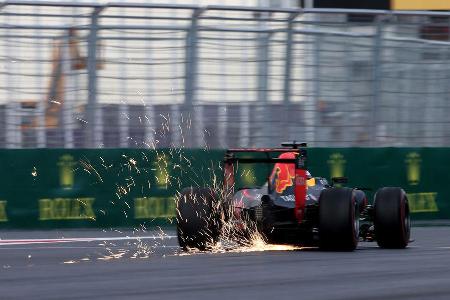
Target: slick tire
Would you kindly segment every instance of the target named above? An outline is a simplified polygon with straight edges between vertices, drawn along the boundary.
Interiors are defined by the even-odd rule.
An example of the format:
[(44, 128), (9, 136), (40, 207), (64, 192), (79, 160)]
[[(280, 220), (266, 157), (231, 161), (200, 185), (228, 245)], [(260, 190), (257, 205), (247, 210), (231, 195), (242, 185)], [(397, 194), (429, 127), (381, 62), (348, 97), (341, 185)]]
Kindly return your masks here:
[(380, 248), (403, 249), (408, 245), (410, 237), (410, 221), (408, 200), (404, 190), (398, 187), (385, 187), (378, 190), (375, 195), (374, 206), (374, 222), (375, 238)]
[(319, 247), (323, 250), (346, 251), (353, 251), (357, 246), (359, 238), (359, 210), (358, 203), (355, 196), (354, 190), (349, 188), (330, 188), (322, 191), (319, 200)]
[(196, 248), (202, 251), (212, 248), (217, 242), (220, 236), (221, 229), (222, 215), (220, 204), (216, 195), (211, 189), (203, 188), (185, 188), (177, 198), (176, 208), (177, 212), (177, 229), (178, 241), (181, 248), (186, 251), (193, 248)]

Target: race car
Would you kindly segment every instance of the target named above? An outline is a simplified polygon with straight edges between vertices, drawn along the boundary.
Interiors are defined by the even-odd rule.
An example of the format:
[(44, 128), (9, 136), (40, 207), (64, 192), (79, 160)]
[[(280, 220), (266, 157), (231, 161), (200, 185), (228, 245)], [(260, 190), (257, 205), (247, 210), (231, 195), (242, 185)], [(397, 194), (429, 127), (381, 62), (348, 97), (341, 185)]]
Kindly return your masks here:
[[(346, 178), (332, 178), (331, 183), (322, 177), (313, 177), (307, 169), (307, 143), (290, 142), (281, 144), (283, 148), (227, 149), (223, 163), (223, 181), (221, 189), (205, 188), (185, 188), (177, 198), (177, 231), (179, 244), (185, 250), (196, 248), (202, 250), (212, 249), (224, 234), (242, 243), (256, 232), (265, 238), (266, 243), (281, 244), (288, 244), (317, 247), (324, 250), (353, 251), (360, 240), (377, 242), (380, 248), (406, 248), (410, 238), (410, 221), (408, 200), (405, 191), (399, 187), (384, 187), (377, 190), (374, 197), (373, 205), (369, 204), (363, 188), (341, 186), (347, 182)], [(237, 188), (235, 180), (237, 166), (245, 163), (274, 165), (264, 186)]]

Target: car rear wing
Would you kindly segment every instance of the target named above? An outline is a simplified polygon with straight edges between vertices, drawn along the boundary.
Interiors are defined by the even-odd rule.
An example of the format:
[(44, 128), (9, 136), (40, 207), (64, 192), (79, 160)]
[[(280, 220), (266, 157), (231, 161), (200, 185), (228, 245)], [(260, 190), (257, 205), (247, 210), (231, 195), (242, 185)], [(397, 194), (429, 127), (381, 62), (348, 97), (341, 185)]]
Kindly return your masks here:
[[(226, 172), (228, 168), (229, 169), (233, 170), (232, 165), (235, 163), (248, 163), (246, 164), (263, 163), (267, 164), (276, 163), (291, 163), (295, 164), (296, 169), (306, 169), (306, 163), (307, 153), (306, 149), (307, 143), (297, 143), (296, 141), (288, 142), (282, 143), (283, 148), (236, 148), (228, 149), (225, 154), (224, 161), (223, 161), (225, 165), (224, 168)], [(288, 153), (288, 152), (297, 154), (295, 158), (286, 158), (272, 157), (273, 154), (282, 153)], [(240, 155), (248, 153), (246, 154), (255, 153), (260, 153), (266, 155), (266, 157), (240, 157)]]
[[(224, 160), (224, 185), (225, 197), (230, 200), (234, 194), (235, 184), (235, 173), (234, 164), (247, 163), (251, 164), (258, 163), (263, 163), (267, 164), (274, 163), (286, 163), (295, 165), (295, 177), (293, 182), (294, 186), (295, 202), (295, 210), (296, 218), (300, 223), (303, 219), (306, 197), (306, 191), (307, 169), (306, 162), (307, 158), (306, 143), (299, 143), (295, 142), (281, 143), (285, 148), (251, 148), (229, 149), (226, 152)], [(272, 157), (272, 154), (281, 153), (296, 153), (295, 158), (286, 158)], [(258, 157), (252, 158), (239, 156), (244, 153), (261, 153), (266, 154), (266, 157)], [(268, 174), (268, 194), (271, 190), (270, 181), (270, 174)]]
[(227, 153), (235, 153), (246, 152), (253, 153), (251, 152), (260, 153), (266, 153), (264, 152), (270, 153), (274, 153), (279, 152), (277, 153), (288, 152), (292, 152), (299, 149), (285, 148), (236, 148), (234, 149), (229, 149), (228, 148)]
[(225, 158), (225, 163), (236, 163), (234, 162), (241, 163), (246, 163), (250, 164), (255, 163), (294, 163), (298, 160), (296, 159), (287, 159), (281, 158), (283, 159), (277, 158), (246, 158), (232, 157), (229, 157)]
[(294, 152), (300, 152), (301, 149), (307, 147), (307, 143), (301, 142), (303, 143), (299, 143), (295, 141), (291, 142), (284, 142), (281, 144), (284, 148), (235, 148), (229, 149), (228, 148), (227, 153), (240, 153), (245, 152), (252, 153), (273, 153)]
[[(299, 159), (305, 161), (306, 157), (306, 143), (297, 143), (295, 142), (283, 143), (281, 144), (287, 148), (243, 148), (227, 149), (224, 160), (225, 163), (296, 163)], [(272, 154), (283, 153), (287, 153), (289, 152), (298, 154), (296, 158), (285, 158), (271, 157)], [(266, 154), (265, 158), (256, 157), (256, 158), (243, 157), (239, 157), (239, 154), (245, 153), (261, 153)]]

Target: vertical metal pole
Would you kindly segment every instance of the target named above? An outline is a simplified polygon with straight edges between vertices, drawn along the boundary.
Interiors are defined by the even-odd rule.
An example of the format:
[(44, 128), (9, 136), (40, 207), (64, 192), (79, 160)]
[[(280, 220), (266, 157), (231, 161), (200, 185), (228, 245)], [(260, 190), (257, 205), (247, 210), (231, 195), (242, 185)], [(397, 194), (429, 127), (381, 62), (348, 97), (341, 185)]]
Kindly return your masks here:
[(217, 105), (218, 122), (217, 127), (218, 125), (218, 145), (216, 146), (223, 148), (228, 148), (227, 137), (227, 130), (228, 120), (227, 105), (223, 103), (219, 104), (221, 105)]
[[(361, 122), (360, 126), (352, 127), (351, 125), (354, 121), (357, 125), (359, 120), (363, 121), (365, 118), (357, 118), (358, 105), (359, 105), (352, 96), (352, 80), (354, 80), (352, 72), (352, 61), (353, 49), (351, 45), (351, 39), (348, 37), (343, 37), (344, 41), (344, 52), (346, 54), (343, 60), (344, 69), (344, 73), (347, 79), (346, 84), (345, 90), (346, 98), (344, 101), (348, 102), (344, 105), (351, 108), (352, 113), (348, 113), (348, 117), (342, 119), (342, 126), (350, 126), (344, 130), (343, 129), (344, 141), (340, 141), (343, 146), (347, 145), (351, 143), (356, 146), (362, 146), (354, 144), (359, 142), (362, 127), (365, 122)], [(346, 24), (347, 30), (350, 31), (350, 25)], [(357, 86), (360, 83), (356, 83)]]
[(249, 142), (250, 144), (250, 106), (248, 100), (244, 102), (243, 102), (241, 106), (240, 107), (240, 118), (241, 122), (240, 129), (239, 146), (242, 147), (250, 147)]
[(186, 38), (186, 57), (185, 80), (185, 104), (192, 105), (195, 101), (196, 84), (197, 66), (198, 68), (197, 61), (198, 56), (197, 49), (197, 36), (198, 19), (204, 10), (202, 9), (195, 9), (192, 15), (191, 25)]
[[(226, 67), (227, 63), (225, 59), (225, 61), (221, 61), (220, 72), (222, 77), (221, 84), (222, 82), (221, 91), (221, 104), (217, 106), (218, 112), (218, 137), (219, 147), (224, 148), (229, 148), (227, 135), (228, 119), (227, 105), (225, 104), (227, 101), (227, 84)], [(226, 37), (226, 33), (224, 33), (222, 37), (221, 43), (221, 57), (226, 58), (227, 53), (226, 48), (226, 43), (225, 41)]]
[(268, 90), (268, 82), (269, 60), (269, 33), (259, 33), (258, 46), (258, 56), (259, 60), (258, 69), (258, 101), (262, 104), (267, 104), (268, 100), (267, 92)]
[[(185, 56), (185, 67), (184, 90), (184, 101), (182, 106), (182, 110), (185, 114), (186, 118), (190, 119), (188, 122), (190, 123), (194, 117), (194, 112), (192, 101), (193, 96), (192, 93), (192, 80), (191, 75), (192, 71), (191, 44), (191, 33), (192, 29), (187, 31), (186, 35)], [(185, 144), (186, 147), (193, 147), (193, 131), (192, 127), (187, 127), (191, 129), (185, 132), (186, 137)], [(191, 22), (193, 23), (193, 19)]]
[[(444, 123), (446, 122), (446, 111), (445, 107), (448, 102), (448, 97), (447, 99), (446, 93), (448, 89), (447, 84), (444, 83), (442, 79), (436, 84), (440, 84), (439, 91), (443, 93), (438, 96), (437, 103), (438, 107), (435, 107), (435, 111), (437, 115), (437, 119), (439, 123), (434, 125), (435, 131), (437, 132), (436, 136), (442, 136), (438, 139), (434, 138), (434, 145), (437, 147), (444, 147), (446, 138)], [(443, 64), (439, 66), (439, 73), (442, 77), (447, 78), (447, 58), (443, 58)], [(445, 47), (441, 47), (440, 55), (445, 56), (446, 52)]]
[[(169, 126), (171, 127), (171, 147), (181, 148), (183, 145), (181, 144), (182, 142), (180, 126), (180, 105), (177, 103), (173, 103), (170, 108), (170, 122)], [(171, 44), (172, 44), (171, 56), (175, 60), (178, 58), (179, 54), (176, 49), (178, 48), (178, 39), (174, 39)], [(171, 86), (172, 91), (179, 91), (179, 84), (178, 79), (171, 79)], [(177, 77), (179, 73), (179, 69), (178, 64), (174, 62), (171, 69), (173, 77)], [(174, 8), (171, 12), (171, 17), (178, 17), (178, 10)], [(173, 100), (174, 102), (179, 100), (179, 95), (175, 95)], [(171, 2), (174, 3), (174, 1)]]
[[(154, 107), (153, 103), (149, 103), (148, 105), (146, 104), (144, 109), (145, 111), (145, 141), (146, 145), (147, 145), (152, 149), (156, 148), (155, 139), (155, 123), (154, 119), (155, 119)], [(151, 91), (154, 90), (150, 87), (149, 83), (147, 90), (147, 91)]]
[[(6, 127), (6, 123), (5, 126), (0, 126), (0, 131), (2, 131), (4, 132), (0, 132), (0, 136), (2, 136), (2, 134), (5, 138), (5, 143), (1, 143), (0, 141), (0, 147), (8, 147), (6, 141), (6, 133), (7, 135)], [(8, 120), (7, 115), (7, 105), (5, 105), (4, 108), (4, 116), (6, 122)], [(1, 3), (3, 4), (0, 4), (0, 17), (2, 16), (2, 12), (1, 11), (5, 3)], [(2, 45), (2, 51), (4, 51), (5, 46), (6, 42)], [(0, 31), (3, 35), (6, 29), (3, 29), (1, 30)], [(6, 75), (2, 75), (0, 78), (3, 79), (7, 76)], [(1, 80), (4, 82), (7, 80)], [(4, 40), (6, 41), (6, 39)]]
[[(250, 139), (250, 100), (248, 89), (243, 89), (241, 101), (240, 112), (240, 119), (239, 142), (239, 147), (249, 147)], [(243, 76), (241, 80), (241, 87), (248, 88), (249, 84), (248, 83), (248, 63), (241, 63), (241, 73)], [(241, 55), (244, 61), (247, 61), (248, 57), (248, 47), (241, 47)], [(242, 33), (243, 35), (243, 41), (245, 41), (246, 33)]]
[[(295, 68), (299, 75), (292, 81), (295, 82), (295, 91), (301, 101), (301, 107), (296, 107), (294, 111), (299, 111), (298, 114), (303, 114), (302, 120), (297, 120), (294, 127), (296, 134), (299, 134), (299, 138), (307, 141), (312, 146), (318, 146), (314, 144), (315, 140), (313, 137), (315, 136), (314, 128), (309, 126), (309, 121), (310, 115), (314, 114), (314, 111), (311, 111), (310, 106), (315, 109), (317, 84), (319, 84), (318, 79), (319, 58), (319, 54), (315, 50), (319, 43), (317, 34), (302, 34), (298, 36), (299, 46), (299, 51), (305, 53), (298, 59), (298, 63)], [(302, 20), (306, 23), (301, 23), (300, 28), (303, 29), (314, 29), (315, 27), (320, 25), (320, 21), (316, 13), (307, 13), (302, 15)], [(303, 1), (304, 8), (313, 8), (313, 1)], [(308, 79), (313, 78), (313, 80)]]
[(283, 102), (286, 107), (290, 104), (290, 89), (291, 85), (290, 85), (292, 70), (291, 66), (292, 62), (292, 58), (293, 36), (293, 20), (297, 17), (299, 13), (294, 13), (289, 16), (287, 27), (286, 48), (285, 60), (284, 77), (284, 89)]
[[(241, 86), (244, 87), (241, 98), (240, 115), (239, 145), (241, 147), (250, 147), (250, 98), (250, 94), (247, 88), (249, 87), (248, 80), (248, 57), (249, 52), (248, 47), (243, 47), (249, 33), (241, 33), (242, 37), (242, 42), (241, 55), (243, 59), (247, 63), (241, 63), (241, 73), (243, 76), (241, 80)], [(241, 0), (241, 5), (246, 5), (248, 1), (244, 0)]]
[[(257, 68), (258, 69), (257, 78), (257, 109), (258, 121), (261, 125), (258, 134), (261, 138), (256, 146), (264, 146), (271, 145), (271, 134), (272, 130), (270, 121), (272, 116), (270, 112), (270, 107), (268, 102), (268, 98), (267, 91), (268, 93), (269, 50), (269, 41), (270, 35), (266, 32), (258, 32), (257, 47), (257, 57), (259, 61)], [(265, 22), (258, 20), (259, 28), (261, 30), (267, 29)], [(262, 18), (265, 15), (261, 15)]]
[(182, 142), (181, 132), (179, 126), (180, 128), (180, 109), (179, 104), (172, 104), (170, 107), (170, 120), (171, 124), (170, 124), (172, 136), (171, 137), (171, 147), (178, 148), (179, 148), (183, 147)]
[(317, 102), (320, 101), (321, 96), (320, 59), (320, 52), (322, 40), (322, 37), (319, 33), (315, 38), (313, 45), (313, 71), (314, 75), (313, 76), (314, 80), (313, 85), (313, 96), (310, 101), (307, 100), (310, 104), (306, 107), (305, 112), (306, 136), (306, 140), (314, 146), (319, 146), (316, 144), (316, 137), (321, 135), (320, 128), (315, 127), (316, 122), (316, 118)]
[(191, 21), (191, 25), (186, 38), (186, 56), (185, 79), (185, 99), (184, 103), (194, 119), (194, 126), (195, 145), (190, 144), (186, 145), (191, 147), (195, 146), (200, 147), (203, 143), (203, 123), (201, 119), (203, 116), (201, 107), (195, 108), (196, 102), (196, 90), (197, 86), (196, 82), (198, 63), (197, 43), (198, 33), (198, 19), (204, 10), (199, 8), (194, 10)]
[[(442, 111), (442, 134), (443, 138), (441, 144), (438, 146), (445, 147), (450, 147), (450, 120), (446, 117), (450, 115), (450, 85), (446, 84), (444, 89), (445, 93), (444, 102), (444, 108)], [(450, 78), (450, 51), (449, 47), (443, 47), (446, 60), (445, 66), (445, 70), (446, 78)], [(449, 21), (449, 29), (450, 27), (450, 19)]]
[[(18, 97), (12, 90), (13, 89), (8, 89), (7, 95), (6, 114), (6, 143), (8, 148), (21, 148), (21, 132), (20, 123), (21, 119), (20, 112), (20, 104), (16, 101)], [(19, 73), (19, 63), (14, 60), (15, 58), (19, 56), (19, 48), (12, 51), (9, 43), (12, 39), (8, 39), (6, 44), (5, 55), (7, 57), (6, 70), (8, 72), (15, 73)], [(11, 88), (17, 81), (10, 75), (6, 75), (6, 85)], [(6, 23), (10, 23), (10, 18), (7, 14), (5, 18)]]
[[(444, 90), (445, 94), (444, 99), (444, 109), (442, 109), (442, 120), (443, 124), (442, 131), (442, 136), (445, 137), (441, 139), (441, 144), (438, 146), (445, 147), (450, 146), (450, 124), (448, 119), (449, 118), (445, 117), (450, 115), (450, 86), (446, 83)], [(445, 72), (446, 78), (450, 78), (450, 51), (449, 47), (443, 47), (444, 51), (443, 56), (444, 54), (445, 60)], [(450, 18), (449, 20), (448, 25), (450, 29)]]
[[(72, 134), (73, 142), (80, 140), (79, 132), (75, 130), (80, 128), (81, 123), (77, 122), (77, 117), (78, 113), (76, 108), (80, 103), (80, 99), (84, 99), (84, 91), (80, 87), (80, 72), (75, 71), (71, 71), (71, 75), (70, 79), (73, 87), (73, 95), (71, 99), (70, 107), (71, 113), (71, 129)], [(72, 7), (72, 15), (79, 15), (83, 9), (79, 7)], [(76, 26), (79, 22), (79, 18), (72, 18), (72, 26)]]
[(289, 113), (291, 106), (290, 93), (291, 95), (291, 86), (292, 64), (292, 59), (293, 37), (293, 20), (297, 17), (299, 13), (293, 13), (289, 15), (286, 34), (286, 48), (285, 57), (284, 78), (283, 101), (283, 111), (285, 112), (285, 116), (282, 120), (284, 131), (282, 136), (283, 140), (290, 139), (290, 121), (287, 117)]
[[(152, 149), (156, 148), (155, 141), (155, 122), (154, 103), (153, 99), (154, 87), (153, 79), (149, 79), (146, 83), (146, 92), (148, 96), (144, 101), (145, 121), (145, 144), (149, 146)], [(152, 41), (150, 37), (146, 43), (149, 48), (147, 52), (147, 61), (150, 62), (153, 60)], [(153, 25), (152, 16), (152, 10), (147, 10), (148, 25)], [(154, 69), (152, 64), (148, 64), (148, 70), (147, 70), (149, 77), (154, 76)]]
[[(47, 99), (43, 98), (37, 100), (36, 114), (37, 112), (37, 126), (36, 130), (37, 140), (37, 147), (42, 148), (46, 147), (46, 125), (45, 112), (46, 114), (45, 108)], [(39, 86), (44, 87), (44, 71), (40, 64), (36, 64), (36, 73), (39, 73), (40, 75), (37, 81)], [(43, 55), (43, 51), (40, 49), (36, 51), (38, 61), (44, 61)], [(41, 25), (41, 17), (36, 15), (34, 18), (35, 21), (38, 26)], [(34, 11), (35, 14), (39, 14), (42, 12), (42, 8), (38, 6), (35, 6)], [(39, 34), (39, 30), (37, 29), (33, 32), (37, 35)]]
[(196, 133), (195, 139), (195, 143), (194, 147), (201, 147), (208, 146), (204, 143), (206, 142), (204, 136), (205, 132), (204, 131), (204, 109), (203, 105), (199, 105), (197, 104), (195, 105), (194, 106), (194, 117), (196, 121), (195, 127)]
[[(397, 139), (397, 144), (403, 144), (406, 139), (408, 138), (404, 138), (408, 135), (409, 110), (409, 97), (405, 97), (405, 94), (407, 94), (411, 91), (408, 87), (408, 83), (407, 78), (410, 70), (406, 69), (402, 66), (396, 70), (389, 71), (389, 77), (396, 78), (396, 84), (398, 84), (399, 88), (398, 87), (399, 95), (395, 97), (399, 98), (398, 105), (396, 109), (395, 113), (398, 113), (398, 120), (395, 125), (397, 127), (395, 131), (401, 137)], [(397, 50), (396, 50), (394, 55), (398, 55)], [(391, 100), (392, 96), (386, 99)], [(380, 140), (384, 140), (387, 138), (383, 138)]]
[(61, 112), (62, 125), (64, 137), (64, 148), (73, 148), (74, 144), (73, 135), (73, 113), (72, 108), (74, 99), (73, 94), (75, 89), (73, 83), (73, 75), (71, 71), (71, 66), (72, 62), (71, 60), (69, 46), (70, 40), (70, 36), (65, 36), (63, 43), (64, 43), (61, 48), (62, 52), (61, 58), (62, 70), (62, 75), (65, 79), (64, 82), (65, 98), (61, 105), (62, 113)]
[[(125, 148), (129, 146), (130, 142), (129, 137), (130, 137), (129, 130), (130, 124), (129, 107), (126, 95), (128, 90), (127, 81), (127, 66), (125, 61), (120, 64), (120, 74), (122, 77), (120, 84), (120, 93), (122, 98), (119, 105), (118, 124), (119, 128), (119, 145), (121, 148)], [(128, 41), (124, 40), (120, 42), (121, 46), (120, 54), (126, 62), (127, 52), (126, 48), (127, 46), (127, 42)], [(124, 20), (122, 17), (120, 20), (120, 25), (124, 26)], [(123, 7), (121, 10), (121, 14), (125, 15), (125, 10)], [(126, 35), (126, 33), (123, 34)]]
[(90, 32), (88, 38), (88, 55), (87, 60), (88, 82), (88, 101), (86, 111), (87, 122), (87, 127), (85, 132), (86, 136), (86, 147), (94, 148), (96, 143), (95, 132), (96, 128), (97, 92), (97, 59), (96, 55), (97, 51), (98, 18), (101, 11), (102, 11), (103, 7), (96, 7), (93, 12), (91, 16)]
[(98, 147), (103, 148), (104, 146), (103, 131), (104, 133), (103, 111), (103, 109), (102, 105), (97, 103), (97, 106), (95, 112), (95, 120), (96, 120), (95, 124), (94, 135), (95, 147)]
[[(421, 99), (423, 101), (425, 98), (427, 103), (423, 103), (423, 132), (423, 136), (421, 139), (417, 139), (415, 143), (417, 145), (425, 147), (434, 147), (433, 141), (430, 137), (439, 133), (438, 131), (433, 130), (434, 123), (439, 115), (433, 114), (433, 105), (436, 101), (437, 94), (433, 95), (433, 86), (436, 86), (436, 84), (432, 79), (433, 76), (429, 76), (431, 72), (435, 77), (437, 73), (438, 74), (432, 65), (426, 65), (422, 71), (424, 75), (425, 79), (424, 78), (425, 86), (423, 92), (426, 93), (425, 97)], [(424, 52), (431, 48), (426, 46), (422, 48), (424, 48)]]
[(376, 31), (373, 52), (373, 88), (372, 92), (371, 117), (371, 137), (370, 146), (380, 146), (377, 143), (377, 110), (380, 103), (381, 97), (381, 79), (382, 48), (382, 38), (383, 20), (380, 19), (380, 16), (377, 16), (376, 23)]
[[(5, 107), (5, 113), (6, 123), (5, 130), (6, 148), (15, 148), (14, 137), (14, 132), (17, 130), (14, 125), (14, 107), (13, 92), (8, 88), (6, 96), (7, 101)], [(4, 40), (5, 42), (5, 54), (7, 61), (5, 64), (7, 72), (11, 72), (12, 64), (10, 54), (11, 54), (9, 42), (10, 42), (10, 38)], [(5, 75), (5, 82), (8, 87), (12, 87), (12, 76), (8, 75)], [(5, 22), (9, 24), (9, 17), (8, 14), (5, 18)], [(6, 29), (1, 30), (5, 33), (7, 32)]]

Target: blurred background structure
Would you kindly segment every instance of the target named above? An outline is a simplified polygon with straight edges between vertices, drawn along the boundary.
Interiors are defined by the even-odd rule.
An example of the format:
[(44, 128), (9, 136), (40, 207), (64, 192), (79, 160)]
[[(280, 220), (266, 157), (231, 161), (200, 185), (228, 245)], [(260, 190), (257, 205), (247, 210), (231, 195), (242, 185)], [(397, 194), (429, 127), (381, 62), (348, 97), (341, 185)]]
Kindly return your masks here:
[(225, 6), (217, 5), (223, 1), (173, 1), (169, 4), (153, 4), (149, 2), (23, 1), (0, 2), (0, 148), (97, 148), (127, 147), (150, 148), (175, 147), (210, 148), (275, 146), (286, 140), (308, 141), (312, 146), (450, 146), (450, 12), (323, 8), (328, 1), (268, 0), (239, 1), (232, 0)]

